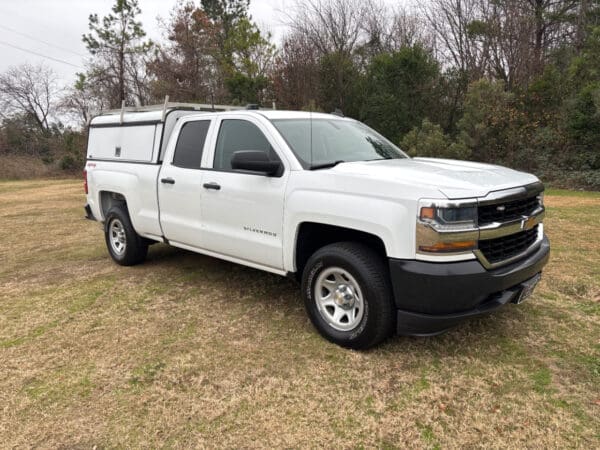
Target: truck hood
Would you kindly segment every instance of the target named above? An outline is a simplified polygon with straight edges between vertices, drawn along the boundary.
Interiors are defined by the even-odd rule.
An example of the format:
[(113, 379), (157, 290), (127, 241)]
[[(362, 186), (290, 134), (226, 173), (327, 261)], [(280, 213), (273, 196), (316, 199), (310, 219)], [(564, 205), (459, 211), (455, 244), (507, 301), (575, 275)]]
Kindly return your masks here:
[(503, 190), (536, 182), (538, 178), (533, 175), (496, 165), (454, 160), (429, 158), (408, 158), (404, 159), (395, 159), (371, 161), (342, 163), (330, 169), (334, 172), (387, 180), (415, 186), (419, 185), (436, 188), (449, 199), (482, 197), (493, 191)]

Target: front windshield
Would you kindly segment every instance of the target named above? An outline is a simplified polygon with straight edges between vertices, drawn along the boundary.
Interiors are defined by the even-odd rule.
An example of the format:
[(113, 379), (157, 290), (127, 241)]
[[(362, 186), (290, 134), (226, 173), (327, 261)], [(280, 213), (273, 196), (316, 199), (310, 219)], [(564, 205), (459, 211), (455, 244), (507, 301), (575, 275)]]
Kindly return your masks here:
[(276, 119), (271, 121), (287, 142), (304, 168), (313, 168), (317, 166), (343, 162), (362, 161), (388, 159), (407, 158), (407, 155), (392, 143), (372, 129), (361, 123), (356, 121), (340, 119), (315, 119), (304, 118), (300, 119)]

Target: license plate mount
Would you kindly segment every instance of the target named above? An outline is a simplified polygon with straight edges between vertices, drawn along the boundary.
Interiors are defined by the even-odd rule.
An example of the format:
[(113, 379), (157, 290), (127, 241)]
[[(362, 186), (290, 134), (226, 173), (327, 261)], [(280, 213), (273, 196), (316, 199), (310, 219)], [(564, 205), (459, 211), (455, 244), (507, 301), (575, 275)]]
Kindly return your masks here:
[(517, 304), (523, 303), (526, 300), (531, 296), (535, 288), (539, 282), (541, 278), (541, 273), (538, 274), (522, 283), (522, 288), (519, 294), (514, 303)]

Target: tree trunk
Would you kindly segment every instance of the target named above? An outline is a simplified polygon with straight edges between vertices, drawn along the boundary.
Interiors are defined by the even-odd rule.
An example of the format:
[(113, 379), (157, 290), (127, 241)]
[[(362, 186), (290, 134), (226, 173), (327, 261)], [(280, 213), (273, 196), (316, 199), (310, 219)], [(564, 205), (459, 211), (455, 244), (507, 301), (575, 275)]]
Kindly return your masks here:
[(588, 19), (589, 7), (589, 0), (581, 0), (580, 10), (577, 16), (577, 25), (576, 32), (575, 45), (578, 50), (582, 50), (586, 37), (586, 31)]
[(535, 64), (534, 69), (536, 72), (540, 72), (544, 64), (543, 57), (544, 59), (544, 51), (543, 51), (545, 31), (544, 12), (544, 0), (535, 0), (534, 8), (535, 22), (534, 51), (534, 58)]

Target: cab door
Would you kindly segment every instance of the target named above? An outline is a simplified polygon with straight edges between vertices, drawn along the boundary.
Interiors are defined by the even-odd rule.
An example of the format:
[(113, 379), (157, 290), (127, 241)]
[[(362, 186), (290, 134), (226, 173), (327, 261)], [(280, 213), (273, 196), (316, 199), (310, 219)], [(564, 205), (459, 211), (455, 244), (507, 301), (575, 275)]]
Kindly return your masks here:
[(206, 191), (202, 186), (204, 173), (201, 169), (201, 164), (212, 121), (208, 120), (188, 120), (183, 123), (178, 134), (177, 141), (173, 148), (167, 149), (164, 162), (158, 177), (158, 193), (161, 229), (164, 236), (173, 244), (194, 247), (202, 247), (203, 238), (202, 231), (202, 201)]
[[(283, 210), (285, 191), (289, 170), (267, 127), (255, 118), (244, 116), (235, 117), (230, 115), (216, 120), (211, 147), (212, 154), (203, 174), (202, 186), (204, 190), (202, 203), (203, 235), (203, 247), (212, 252), (279, 270), (283, 269)], [(259, 150), (268, 152), (270, 159), (282, 162), (284, 169), (279, 176), (268, 176), (260, 173), (244, 172), (233, 170), (230, 163), (233, 153), (242, 150)]]

